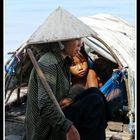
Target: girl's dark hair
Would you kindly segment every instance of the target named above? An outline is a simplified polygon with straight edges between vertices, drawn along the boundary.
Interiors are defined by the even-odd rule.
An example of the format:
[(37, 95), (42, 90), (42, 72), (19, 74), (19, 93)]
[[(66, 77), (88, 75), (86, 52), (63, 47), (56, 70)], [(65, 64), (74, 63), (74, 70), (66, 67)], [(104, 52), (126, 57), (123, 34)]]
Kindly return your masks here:
[(89, 68), (94, 69), (94, 62), (91, 58), (87, 53), (85, 50), (84, 43), (83, 44), (83, 45), (80, 50), (80, 53), (84, 56), (87, 61), (88, 65)]
[(83, 44), (80, 50), (80, 52), (86, 59), (87, 61), (88, 59), (88, 55), (85, 50), (84, 45), (85, 44)]
[(77, 54), (76, 57), (83, 61), (87, 61), (88, 63), (88, 56), (84, 48), (84, 45), (83, 45), (80, 50), (80, 53)]

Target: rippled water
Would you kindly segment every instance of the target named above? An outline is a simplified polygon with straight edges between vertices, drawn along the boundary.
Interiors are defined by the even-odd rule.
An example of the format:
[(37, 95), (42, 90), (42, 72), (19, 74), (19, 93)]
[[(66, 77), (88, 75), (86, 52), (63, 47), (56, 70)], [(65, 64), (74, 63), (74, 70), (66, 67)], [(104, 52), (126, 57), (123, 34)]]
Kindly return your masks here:
[(37, 28), (47, 17), (49, 14), (51, 12), (59, 6), (62, 6), (72, 14), (77, 17), (86, 16), (91, 16), (96, 14), (103, 13), (111, 14), (120, 18), (121, 18), (126, 21), (131, 25), (135, 26), (135, 0), (83, 0), (33, 0), (5, 0), (5, 30), (5, 41), (4, 50), (5, 62), (9, 57), (9, 55), (7, 55), (7, 52), (15, 51), (22, 44)]

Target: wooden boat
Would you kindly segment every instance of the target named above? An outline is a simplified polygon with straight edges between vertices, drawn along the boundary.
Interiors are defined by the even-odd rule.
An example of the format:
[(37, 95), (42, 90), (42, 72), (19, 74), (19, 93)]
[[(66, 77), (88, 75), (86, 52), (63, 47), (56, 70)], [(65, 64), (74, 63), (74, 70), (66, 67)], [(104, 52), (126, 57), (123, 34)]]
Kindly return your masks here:
[[(123, 110), (121, 110), (120, 115), (120, 119), (119, 123), (118, 120), (111, 122), (107, 130), (108, 138), (112, 135), (116, 135), (116, 137), (127, 139), (133, 139), (135, 136), (135, 111), (136, 105), (135, 107), (136, 100), (135, 102), (136, 91), (135, 82), (136, 76), (135, 78), (136, 73), (135, 46), (135, 27), (131, 26), (121, 19), (118, 18), (111, 15), (104, 14), (94, 15), (96, 16), (82, 17), (78, 18), (88, 26), (86, 27), (90, 27), (85, 35), (82, 36), (82, 39), (85, 45), (86, 52), (93, 60), (93, 62), (95, 58), (93, 56), (99, 55), (103, 58), (108, 60), (111, 63), (118, 64), (121, 68), (127, 75), (122, 79), (125, 81), (125, 88), (126, 92), (127, 104), (123, 106)], [(26, 99), (27, 87), (30, 73), (33, 66), (30, 58), (27, 53), (27, 49), (31, 49), (33, 54), (37, 61), (44, 52), (44, 48), (49, 47), (49, 43), (55, 41), (55, 42), (63, 40), (70, 38), (81, 37), (80, 34), (81, 32), (84, 33), (84, 27), (81, 26), (81, 30), (77, 31), (77, 34), (73, 33), (73, 28), (67, 36), (61, 33), (63, 31), (68, 32), (65, 27), (60, 27), (59, 33), (55, 37), (50, 35), (51, 31), (52, 32), (49, 26), (53, 22), (48, 22), (46, 21), (34, 32), (30, 38), (26, 41), (13, 53), (11, 57), (7, 62), (5, 66), (6, 70), (5, 77), (5, 101), (6, 113), (16, 104), (26, 103)], [(58, 28), (52, 28), (53, 32), (58, 32)], [(63, 15), (67, 20), (67, 12)], [(51, 14), (50, 18), (54, 18)], [(73, 37), (72, 34), (76, 34)], [(72, 21), (76, 19), (72, 19)], [(89, 37), (87, 36), (92, 35)]]

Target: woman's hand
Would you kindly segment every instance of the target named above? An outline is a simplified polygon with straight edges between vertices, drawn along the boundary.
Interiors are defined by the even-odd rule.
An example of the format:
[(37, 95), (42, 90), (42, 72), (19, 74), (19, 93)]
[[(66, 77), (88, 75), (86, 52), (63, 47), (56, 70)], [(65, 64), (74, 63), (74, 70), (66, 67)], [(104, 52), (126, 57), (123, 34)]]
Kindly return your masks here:
[(59, 103), (59, 104), (62, 109), (72, 104), (73, 102), (71, 98), (66, 98), (62, 99)]
[(69, 129), (66, 135), (66, 140), (80, 140), (80, 135), (76, 128), (75, 128), (73, 124)]

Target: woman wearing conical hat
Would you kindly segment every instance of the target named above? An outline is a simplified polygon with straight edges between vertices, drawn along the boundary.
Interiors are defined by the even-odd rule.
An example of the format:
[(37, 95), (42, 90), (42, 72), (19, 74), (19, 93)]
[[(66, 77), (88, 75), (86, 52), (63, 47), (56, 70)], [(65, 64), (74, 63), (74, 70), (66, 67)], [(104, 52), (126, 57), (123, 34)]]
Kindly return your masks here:
[[(50, 98), (34, 68), (33, 69), (30, 76), (28, 88), (27, 100), (26, 117), (25, 121), (26, 133), (24, 139), (29, 140), (93, 140), (91, 139), (100, 140), (105, 140), (105, 109), (103, 99), (97, 94), (93, 94), (91, 93), (96, 92), (91, 89), (85, 90), (85, 92), (90, 92), (88, 96), (71, 105), (63, 110), (65, 115), (62, 114), (55, 105)], [(70, 84), (71, 80), (71, 75), (69, 70), (71, 62), (71, 58), (76, 55), (79, 51), (81, 46), (81, 38), (86, 36), (97, 35), (89, 27), (63, 9), (64, 8), (58, 7), (48, 18), (29, 39), (28, 42), (30, 44), (49, 43), (51, 47), (38, 61), (38, 63), (46, 78), (49, 85), (55, 96), (58, 101), (67, 94), (68, 96), (71, 86)]]

